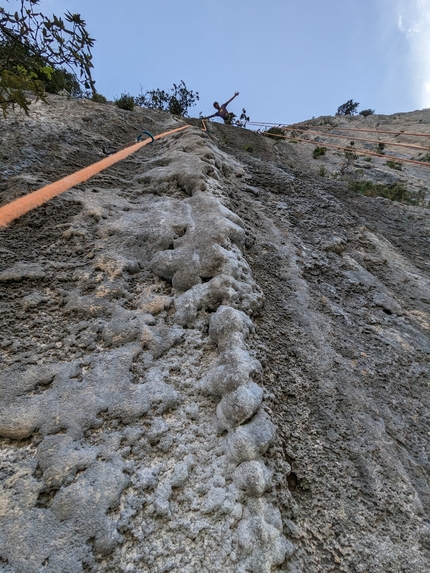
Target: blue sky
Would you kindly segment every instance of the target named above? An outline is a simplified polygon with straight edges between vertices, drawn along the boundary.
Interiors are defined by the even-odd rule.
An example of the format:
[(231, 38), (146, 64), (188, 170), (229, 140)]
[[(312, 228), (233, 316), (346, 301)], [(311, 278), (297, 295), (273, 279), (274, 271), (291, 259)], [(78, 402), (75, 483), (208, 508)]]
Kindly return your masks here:
[(227, 101), (237, 89), (241, 94), (228, 108), (239, 115), (243, 106), (253, 121), (291, 123), (323, 115), (333, 115), (339, 105), (350, 99), (360, 102), (360, 109), (373, 108), (378, 113), (388, 114), (430, 107), (430, 0), (91, 0), (40, 0), (41, 12), (60, 15), (66, 10), (79, 13), (87, 23), (87, 29), (96, 40), (94, 50), (94, 76), (98, 91), (110, 99), (125, 92), (138, 96), (141, 86), (145, 89), (161, 88), (166, 90), (183, 79), (188, 88), (200, 92), (200, 101), (189, 111), (192, 116), (213, 114), (212, 101)]

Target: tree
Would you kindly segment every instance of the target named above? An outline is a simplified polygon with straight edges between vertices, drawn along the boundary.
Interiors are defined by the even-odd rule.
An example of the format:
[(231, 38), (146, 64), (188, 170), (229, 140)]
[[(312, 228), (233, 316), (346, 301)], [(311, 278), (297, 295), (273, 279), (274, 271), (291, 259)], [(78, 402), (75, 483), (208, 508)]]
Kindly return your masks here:
[(91, 50), (95, 41), (89, 35), (86, 29), (86, 24), (79, 14), (66, 13), (63, 19), (53, 15), (51, 19), (36, 10), (40, 0), (10, 0), (20, 5), (15, 12), (8, 12), (0, 6), (0, 106), (5, 116), (8, 108), (18, 106), (28, 114), (30, 102), (25, 92), (31, 92), (37, 99), (44, 99), (45, 91), (53, 92), (65, 89), (72, 93), (81, 92), (82, 87), (95, 93), (94, 82), (91, 75), (91, 69), (93, 68)]
[(188, 89), (182, 79), (179, 85), (174, 84), (169, 93), (163, 90), (158, 89), (145, 91), (135, 98), (135, 104), (142, 107), (163, 111), (167, 111), (172, 114), (187, 117), (189, 108), (195, 105), (199, 98), (199, 93)]
[(337, 115), (353, 115), (357, 114), (357, 109), (360, 103), (354, 102), (352, 99), (350, 100), (338, 107), (336, 114)]
[(354, 142), (352, 141), (349, 146), (345, 149), (344, 155), (345, 159), (339, 171), (342, 176), (343, 176), (356, 159), (358, 159), (358, 155), (353, 151)]

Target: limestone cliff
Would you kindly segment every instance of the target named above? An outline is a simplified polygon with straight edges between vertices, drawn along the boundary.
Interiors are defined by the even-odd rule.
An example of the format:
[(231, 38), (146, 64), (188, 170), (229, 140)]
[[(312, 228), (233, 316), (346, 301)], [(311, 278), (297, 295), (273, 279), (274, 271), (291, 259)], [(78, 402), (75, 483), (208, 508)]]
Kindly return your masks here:
[[(428, 210), (355, 194), (342, 182), (318, 176), (301, 148), (241, 129), (211, 124), (207, 133), (196, 120), (191, 128), (153, 144), (0, 230), (0, 354), (0, 454), (3, 489), (0, 494), (0, 570), (6, 573), (211, 572), (424, 572), (429, 570), (428, 391), (426, 364), (429, 325)], [(2, 204), (102, 158), (102, 148), (118, 148), (131, 142), (145, 129), (157, 134), (185, 123), (167, 114), (146, 110), (128, 112), (88, 101), (51, 97), (48, 105), (34, 103), (30, 117), (15, 112), (0, 124), (2, 168), (0, 186)]]

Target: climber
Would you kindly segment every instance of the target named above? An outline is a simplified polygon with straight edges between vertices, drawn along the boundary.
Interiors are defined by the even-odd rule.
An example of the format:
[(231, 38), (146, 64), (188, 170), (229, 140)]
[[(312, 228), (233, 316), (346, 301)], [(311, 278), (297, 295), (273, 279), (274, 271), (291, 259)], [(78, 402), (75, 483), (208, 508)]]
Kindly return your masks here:
[(230, 126), (235, 115), (231, 112), (227, 112), (227, 106), (233, 99), (239, 95), (239, 92), (235, 92), (234, 96), (220, 106), (218, 102), (214, 102), (213, 106), (219, 111), (202, 119), (209, 119), (217, 116), (224, 120), (224, 123)]

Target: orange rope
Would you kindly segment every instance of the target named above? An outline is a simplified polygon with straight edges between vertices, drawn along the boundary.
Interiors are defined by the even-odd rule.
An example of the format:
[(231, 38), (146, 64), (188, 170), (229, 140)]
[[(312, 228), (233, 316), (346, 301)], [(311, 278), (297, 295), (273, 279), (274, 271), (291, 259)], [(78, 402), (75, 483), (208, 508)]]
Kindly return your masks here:
[(401, 143), (397, 142), (393, 142), (381, 141), (364, 138), (358, 138), (353, 136), (337, 134), (329, 133), (325, 133), (317, 130), (309, 129), (291, 128), (287, 128), (283, 127), (284, 130), (289, 131), (297, 131), (305, 133), (321, 134), (324, 137), (332, 137), (344, 139), (350, 139), (353, 137), (355, 141), (361, 141), (378, 144), (382, 143), (386, 146), (397, 146), (410, 148), (427, 151), (428, 152), (430, 151), (430, 147), (425, 147), (419, 146), (412, 144)]
[(352, 131), (361, 131), (373, 133), (381, 133), (395, 135), (404, 135), (411, 136), (426, 137), (430, 137), (430, 133), (425, 134), (423, 133), (418, 133), (399, 131), (397, 132), (380, 130), (376, 130), (357, 128), (353, 128), (337, 126), (338, 127), (332, 126), (311, 126), (316, 127), (324, 129), (330, 129), (335, 130), (333, 129)]
[[(401, 131), (391, 131), (377, 130), (358, 128), (353, 128), (337, 126), (325, 125), (312, 125), (309, 127), (317, 128), (333, 130), (336, 129), (345, 131), (361, 131), (375, 133), (382, 133), (394, 135), (407, 135), (425, 137), (430, 137), (430, 133), (425, 134), (423, 133), (416, 133)], [(289, 124), (285, 125), (280, 123), (256, 122), (248, 122), (249, 125), (271, 126), (278, 127), (285, 129), (293, 129), (300, 125), (307, 125), (302, 123), (296, 124)]]
[[(102, 160), (46, 186), (27, 195), (19, 198), (0, 208), (0, 227), (6, 227), (9, 223), (31, 210), (45, 203), (56, 196), (81, 183), (119, 161), (124, 159), (152, 141), (148, 138), (119, 151)], [(156, 140), (191, 127), (190, 124), (161, 134), (153, 137)]]
[(430, 167), (430, 163), (420, 161), (401, 158), (394, 156), (390, 156), (376, 153), (368, 151), (363, 151), (345, 147), (319, 142), (312, 140), (304, 139), (288, 136), (266, 133), (261, 134), (270, 137), (278, 137), (311, 144), (324, 147), (328, 147), (350, 152), (355, 154), (359, 154), (367, 156), (371, 155), (389, 160), (407, 163), (410, 163), (418, 165), (422, 167)]

